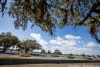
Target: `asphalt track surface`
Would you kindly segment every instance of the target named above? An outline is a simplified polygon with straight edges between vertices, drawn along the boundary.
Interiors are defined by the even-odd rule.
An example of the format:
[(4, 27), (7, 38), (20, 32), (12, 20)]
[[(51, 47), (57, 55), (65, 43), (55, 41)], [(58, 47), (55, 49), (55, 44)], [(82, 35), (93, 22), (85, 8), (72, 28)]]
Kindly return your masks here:
[[(70, 60), (65, 57), (56, 57), (44, 56), (36, 56), (32, 55), (29, 57), (21, 57), (18, 55), (5, 54), (0, 54), (0, 58), (5, 58), (9, 59), (7, 58), (14, 59), (44, 59), (53, 60), (51, 59), (58, 60)], [(73, 59), (69, 59), (72, 60), (87, 60), (84, 58), (75, 58)]]
[(70, 60), (65, 57), (52, 57), (38, 56), (25, 57), (21, 57), (18, 55), (4, 54), (0, 54), (0, 65), (11, 65), (24, 64), (58, 64), (71, 63), (96, 63), (94, 62), (99, 63), (100, 63), (100, 60), (95, 60), (93, 61), (87, 60), (83, 58), (78, 58), (70, 59)]

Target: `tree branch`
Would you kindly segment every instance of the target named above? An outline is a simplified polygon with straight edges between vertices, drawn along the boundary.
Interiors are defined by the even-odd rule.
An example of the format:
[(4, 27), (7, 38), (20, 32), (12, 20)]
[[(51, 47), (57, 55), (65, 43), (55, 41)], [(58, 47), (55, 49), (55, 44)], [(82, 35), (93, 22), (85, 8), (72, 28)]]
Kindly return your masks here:
[(99, 5), (100, 7), (100, 1), (98, 1), (95, 3), (94, 4), (89, 11), (85, 18), (80, 22), (75, 25), (82, 25), (88, 18), (89, 16), (90, 18), (91, 13), (97, 10), (96, 9)]
[(95, 10), (94, 12), (98, 14), (100, 14), (100, 10), (96, 9)]
[(1, 9), (2, 13), (2, 18), (4, 14), (4, 12), (3, 14), (5, 7), (5, 6), (7, 2), (7, 0), (4, 1), (6, 2), (1, 3), (2, 11)]

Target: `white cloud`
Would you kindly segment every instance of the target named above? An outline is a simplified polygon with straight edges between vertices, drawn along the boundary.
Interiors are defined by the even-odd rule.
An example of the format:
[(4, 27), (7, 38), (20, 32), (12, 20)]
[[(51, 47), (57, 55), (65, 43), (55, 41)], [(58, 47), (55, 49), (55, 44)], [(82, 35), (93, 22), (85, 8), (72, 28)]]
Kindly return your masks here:
[[(67, 47), (75, 46), (77, 44), (77, 42), (79, 42), (79, 40), (78, 41), (77, 40), (75, 40), (75, 38), (77, 39), (80, 39), (80, 38), (78, 38), (72, 35), (72, 36), (75, 37), (75, 38), (71, 39), (69, 38), (69, 39), (63, 39), (64, 38), (58, 37), (56, 39), (53, 39), (49, 41), (51, 44), (54, 44), (54, 45), (60, 45), (60, 46), (64, 46), (65, 47), (66, 46)], [(81, 41), (80, 41), (81, 42)]]
[(66, 37), (64, 38), (71, 39), (81, 39), (81, 37), (79, 36), (74, 36), (69, 34), (64, 36)]
[(88, 55), (91, 54), (89, 55), (98, 54), (100, 53), (100, 51), (92, 49), (93, 48), (88, 48), (76, 47), (63, 47), (57, 46), (53, 46), (52, 45), (51, 50), (53, 53), (55, 49), (59, 49), (62, 53), (67, 54), (71, 53), (76, 54), (82, 54), (83, 53)]
[(100, 53), (100, 52), (91, 48), (87, 48), (77, 47), (71, 47), (69, 48), (70, 52), (80, 54), (84, 53), (85, 54), (91, 54), (91, 55)]
[(41, 40), (42, 38), (40, 34), (32, 33), (31, 32), (31, 36), (37, 40)]
[[(65, 36), (66, 39), (60, 38), (62, 37), (58, 37), (55, 39), (53, 39), (49, 41), (51, 44), (54, 44), (52, 45), (50, 50), (51, 50), (53, 53), (55, 49), (59, 49), (62, 53), (68, 54), (69, 53), (78, 54), (82, 54), (82, 53), (86, 54), (90, 54), (91, 55), (100, 53), (99, 51), (92, 48), (88, 48), (94, 46), (96, 46), (98, 45), (93, 42), (89, 42), (88, 44), (86, 43), (82, 40), (80, 36), (66, 35)], [(79, 45), (81, 44), (81, 45), (79, 48), (78, 45)], [(88, 47), (87, 48), (87, 45), (90, 46)]]
[(97, 44), (93, 42), (89, 42), (88, 44), (87, 42), (87, 47), (93, 47), (97, 46)]
[[(42, 36), (40, 34), (32, 33), (31, 32), (31, 36), (41, 44), (43, 48), (47, 50), (51, 50), (52, 53), (53, 51), (54, 53), (55, 49), (59, 49), (62, 53), (67, 54), (71, 53), (76, 54), (83, 54), (81, 53), (87, 54), (91, 54), (91, 55), (95, 54), (96, 55), (100, 53), (100, 51), (96, 50), (92, 48), (89, 47), (93, 47), (98, 45), (97, 44), (93, 42), (86, 43), (83, 41), (82, 40), (80, 36), (66, 35), (65, 36), (66, 39), (59, 37), (58, 37), (55, 39), (53, 39), (49, 40), (49, 42), (51, 45), (48, 44), (48, 42), (44, 40)], [(79, 45), (82, 44), (79, 48), (78, 44)], [(49, 45), (49, 47), (47, 46)]]
[(38, 44), (39, 42), (42, 46), (44, 50), (45, 49), (47, 48), (46, 44), (47, 46), (48, 42), (44, 40), (40, 34), (32, 33), (31, 34), (31, 35), (34, 39), (38, 41)]
[(64, 47), (58, 46), (51, 46), (50, 50), (52, 51), (50, 52), (54, 52), (57, 48), (58, 49), (63, 53), (64, 53)]
[(83, 47), (86, 47), (86, 45), (83, 45)]

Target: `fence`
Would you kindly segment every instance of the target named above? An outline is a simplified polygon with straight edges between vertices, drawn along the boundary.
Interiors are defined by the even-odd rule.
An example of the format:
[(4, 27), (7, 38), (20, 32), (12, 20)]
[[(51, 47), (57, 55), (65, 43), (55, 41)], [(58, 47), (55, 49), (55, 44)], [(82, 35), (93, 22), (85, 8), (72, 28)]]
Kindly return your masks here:
[(86, 60), (57, 60), (49, 59), (51, 60), (45, 59), (2, 59), (1, 57), (0, 61), (0, 65), (11, 65), (24, 64), (52, 64), (50, 63), (54, 64), (58, 64), (71, 63), (94, 63), (97, 62), (95, 63), (100, 62), (100, 60), (96, 61)]

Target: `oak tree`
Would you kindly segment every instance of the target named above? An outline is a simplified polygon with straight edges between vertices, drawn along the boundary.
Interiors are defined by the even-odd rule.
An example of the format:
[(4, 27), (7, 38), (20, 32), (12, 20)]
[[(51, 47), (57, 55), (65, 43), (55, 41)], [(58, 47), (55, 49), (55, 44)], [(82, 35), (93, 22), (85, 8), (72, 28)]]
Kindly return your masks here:
[(37, 44), (36, 40), (31, 40), (27, 39), (27, 40), (20, 41), (18, 45), (16, 46), (21, 50), (19, 51), (24, 50), (25, 53), (29, 52), (30, 50), (41, 49), (42, 47), (38, 42)]
[(55, 55), (62, 55), (62, 52), (60, 50), (56, 49), (54, 52)]
[(45, 49), (41, 49), (41, 53), (43, 54), (47, 54), (46, 53)]
[(13, 35), (9, 32), (9, 36), (8, 33), (7, 31), (7, 33), (3, 32), (0, 34), (0, 46), (3, 47), (2, 53), (5, 53), (6, 50), (12, 46), (16, 45), (20, 42), (19, 41), (18, 37)]
[[(99, 35), (100, 29), (100, 0), (13, 0), (10, 5), (8, 13), (10, 17), (14, 18), (15, 19), (14, 22), (15, 28), (18, 29), (19, 29), (21, 26), (24, 31), (27, 27), (28, 22), (32, 22), (32, 23), (31, 27), (36, 26), (40, 27), (43, 30), (41, 31), (45, 31), (49, 33), (51, 34), (49, 35), (54, 35), (55, 31), (55, 30), (57, 27), (62, 28), (66, 26), (68, 26), (72, 25), (72, 28), (73, 26), (75, 30), (77, 26), (85, 26), (88, 30), (89, 34), (98, 42), (100, 43)], [(0, 9), (2, 13), (3, 16), (6, 9), (7, 9), (6, 6), (8, 0), (0, 0), (0, 8), (2, 9)]]

